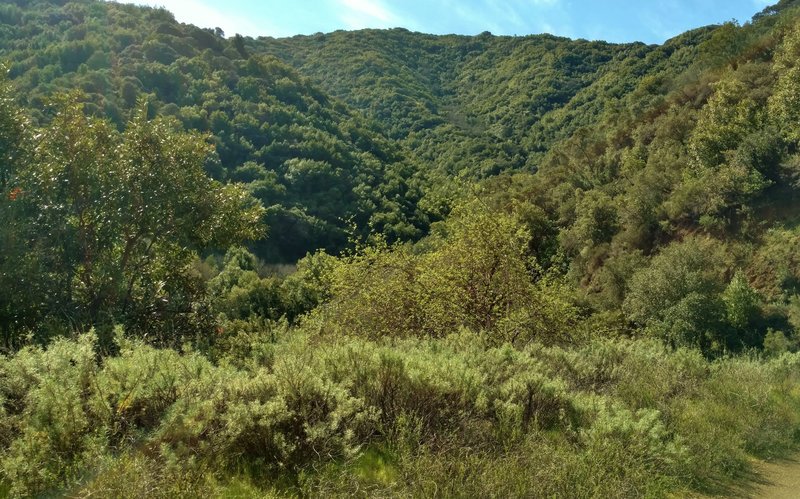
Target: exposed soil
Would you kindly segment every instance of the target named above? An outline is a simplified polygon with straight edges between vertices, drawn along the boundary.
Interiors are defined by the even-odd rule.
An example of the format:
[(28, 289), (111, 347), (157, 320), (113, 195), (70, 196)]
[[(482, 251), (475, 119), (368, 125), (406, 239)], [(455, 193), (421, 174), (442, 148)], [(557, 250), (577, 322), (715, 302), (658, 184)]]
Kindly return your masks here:
[(753, 488), (751, 497), (758, 499), (800, 499), (800, 457), (795, 459), (772, 462), (763, 462), (759, 463), (754, 467), (759, 477), (758, 484)]

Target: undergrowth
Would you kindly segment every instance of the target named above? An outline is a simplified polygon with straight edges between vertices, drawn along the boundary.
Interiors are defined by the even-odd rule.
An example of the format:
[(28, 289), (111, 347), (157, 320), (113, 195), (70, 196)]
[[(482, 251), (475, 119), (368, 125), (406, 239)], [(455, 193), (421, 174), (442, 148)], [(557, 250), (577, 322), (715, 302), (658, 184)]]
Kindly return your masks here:
[(726, 483), (746, 473), (750, 456), (769, 458), (790, 453), (800, 441), (800, 353), (769, 359), (745, 356), (708, 360), (692, 349), (670, 349), (653, 339), (596, 339), (579, 346), (493, 346), (468, 330), (439, 339), (374, 340), (317, 336), (284, 329), (282, 333), (241, 332), (213, 361), (198, 352), (159, 349), (119, 337), (120, 356), (96, 360), (94, 335), (54, 341), (48, 348), (30, 347), (0, 361), (2, 477), (11, 495), (53, 495), (121, 497), (380, 496), (480, 497), (485, 496), (657, 497), (680, 491), (721, 492)]

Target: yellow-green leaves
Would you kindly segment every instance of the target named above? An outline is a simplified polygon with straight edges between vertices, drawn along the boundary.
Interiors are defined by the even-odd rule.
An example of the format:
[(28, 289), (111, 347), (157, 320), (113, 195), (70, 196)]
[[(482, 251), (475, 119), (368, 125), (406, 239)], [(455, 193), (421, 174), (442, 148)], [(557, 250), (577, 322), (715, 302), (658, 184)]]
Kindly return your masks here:
[(800, 140), (800, 67), (797, 63), (800, 52), (800, 24), (796, 24), (787, 34), (781, 47), (776, 56), (773, 70), (777, 80), (774, 93), (769, 99), (769, 110), (771, 118), (776, 122), (785, 138), (797, 144)]
[(25, 229), (19, 236), (26, 237), (33, 257), (49, 269), (42, 284), (49, 292), (41, 298), (47, 315), (69, 309), (73, 325), (79, 327), (123, 320), (134, 331), (166, 325), (158, 334), (171, 334), (168, 330), (202, 322), (202, 307), (198, 306), (204, 287), (187, 269), (195, 251), (209, 247), (222, 247), (263, 236), (263, 207), (239, 185), (223, 185), (205, 175), (204, 165), (213, 148), (203, 135), (178, 131), (176, 125), (164, 119), (149, 120), (144, 102), (124, 131), (119, 133), (109, 122), (85, 116), (83, 105), (71, 97), (59, 101), (54, 121), (38, 135), (32, 161), (20, 175), (20, 184), (28, 209)]
[(372, 337), (403, 337), (410, 336), (443, 337), (464, 328), (488, 333), (492, 341), (523, 344), (532, 340), (559, 341), (569, 336), (576, 317), (576, 311), (559, 280), (540, 277), (537, 264), (528, 254), (531, 235), (514, 216), (490, 211), (479, 202), (458, 207), (447, 221), (435, 227), (433, 235), (414, 248), (403, 246), (380, 246), (368, 248), (334, 269), (331, 302), (313, 314), (321, 331)]

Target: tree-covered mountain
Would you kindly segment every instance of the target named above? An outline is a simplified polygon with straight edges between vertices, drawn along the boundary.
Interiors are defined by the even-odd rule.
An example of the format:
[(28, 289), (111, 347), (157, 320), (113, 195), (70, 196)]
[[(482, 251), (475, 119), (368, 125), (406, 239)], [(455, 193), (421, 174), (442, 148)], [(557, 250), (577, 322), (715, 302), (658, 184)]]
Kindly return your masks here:
[(315, 248), (340, 249), (347, 243), (350, 222), (364, 231), (368, 226), (395, 239), (417, 238), (428, 224), (426, 214), (418, 210), (419, 187), (414, 182), (414, 164), (356, 113), (331, 98), (308, 80), (280, 61), (247, 50), (218, 32), (180, 24), (167, 11), (94, 1), (64, 2), (8, 2), (0, 6), (0, 56), (8, 63), (9, 73), (23, 104), (34, 112), (35, 122), (48, 122), (47, 102), (60, 92), (79, 91), (89, 113), (109, 118), (121, 128), (141, 97), (146, 96), (156, 114), (175, 117), (188, 129), (213, 134), (218, 158), (212, 158), (206, 169), (216, 178), (248, 183), (254, 194), (268, 207), (267, 223), (271, 227), (269, 239), (258, 246), (259, 255), (270, 261), (294, 261)]
[(36, 122), (47, 122), (47, 99), (70, 89), (81, 91), (89, 113), (108, 117), (121, 128), (140, 96), (147, 95), (156, 113), (177, 117), (186, 128), (213, 134), (219, 159), (207, 167), (216, 178), (246, 182), (267, 206), (270, 237), (255, 248), (260, 257), (272, 262), (292, 261), (319, 247), (336, 252), (345, 246), (352, 222), (361, 237), (372, 231), (386, 234), (390, 240), (415, 240), (425, 233), (430, 221), (442, 218), (471, 181), (511, 170), (535, 171), (547, 149), (579, 128), (596, 122), (607, 108), (617, 106), (645, 75), (684, 69), (695, 49), (711, 30), (688, 34), (661, 47), (567, 40), (554, 37), (432, 36), (400, 30), (347, 32), (284, 39), (224, 37), (222, 32), (179, 24), (167, 11), (92, 1), (80, 2), (21, 1), (3, 4), (0, 53), (24, 105), (33, 111)]
[[(370, 30), (301, 36), (285, 39), (261, 38), (252, 43), (254, 48), (274, 55), (291, 64), (327, 90), (379, 123), (388, 124), (390, 137), (406, 141), (414, 151), (428, 152), (435, 161), (442, 151), (426, 151), (426, 139), (448, 140), (447, 146), (473, 141), (475, 151), (460, 165), (442, 163), (441, 167), (454, 174), (464, 169), (483, 176), (512, 168), (535, 167), (537, 156), (528, 161), (530, 154), (544, 150), (555, 141), (554, 135), (567, 136), (572, 131), (561, 123), (552, 124), (551, 113), (566, 106), (582, 92), (597, 86), (605, 74), (614, 74), (614, 88), (595, 89), (594, 95), (602, 99), (627, 94), (644, 73), (663, 69), (655, 66), (669, 58), (677, 48), (696, 45), (698, 41), (685, 37), (681, 42), (671, 41), (664, 48), (639, 44), (615, 45), (602, 42), (577, 41), (546, 35), (520, 37), (496, 36), (486, 33), (474, 37), (427, 35), (397, 29), (388, 31)], [(581, 112), (586, 124), (592, 122), (592, 112)], [(499, 163), (492, 168), (480, 169), (481, 162)], [(532, 143), (534, 133), (540, 134), (537, 144)], [(524, 137), (531, 143), (520, 143)], [(492, 149), (485, 153), (480, 147)]]
[(0, 58), (8, 69), (0, 92), (0, 496), (210, 497), (312, 496), (331, 497), (662, 497), (730, 494), (732, 484), (749, 478), (753, 460), (789, 456), (800, 447), (800, 1), (782, 0), (745, 23), (700, 27), (658, 45), (603, 43), (548, 36), (433, 36), (400, 29), (344, 32), (287, 38), (249, 38), (178, 23), (168, 11), (95, 0), (15, 0), (0, 4)]
[(596, 123), (607, 109), (621, 105), (621, 98), (632, 92), (647, 74), (678, 73), (690, 64), (699, 44), (711, 35), (711, 28), (689, 33), (659, 47), (640, 44), (615, 45), (602, 42), (576, 41), (545, 35), (521, 37), (493, 36), (487, 32), (475, 37), (426, 35), (405, 30), (342, 32), (279, 39), (265, 38), (247, 42), (255, 51), (270, 53), (296, 67), (328, 92), (349, 104), (386, 129), (388, 135), (404, 145), (420, 162), (427, 194), (424, 206), (435, 213), (447, 212), (449, 193), (458, 190), (465, 183), (509, 171), (536, 171), (549, 148), (582, 127)]

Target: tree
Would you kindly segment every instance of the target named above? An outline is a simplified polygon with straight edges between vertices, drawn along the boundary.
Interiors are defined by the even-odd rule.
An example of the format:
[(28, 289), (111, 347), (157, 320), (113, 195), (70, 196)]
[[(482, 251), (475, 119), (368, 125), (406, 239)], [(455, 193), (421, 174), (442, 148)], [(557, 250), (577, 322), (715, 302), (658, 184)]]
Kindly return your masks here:
[(530, 234), (514, 216), (502, 214), (492, 215), (479, 202), (458, 207), (445, 223), (435, 228), (432, 244), (436, 248), (423, 259), (420, 280), (427, 305), (427, 327), (441, 335), (457, 329), (462, 324), (477, 330), (491, 331), (496, 329), (500, 321), (509, 317), (509, 313), (527, 305), (536, 292), (528, 265), (536, 265), (527, 253)]
[(15, 181), (16, 174), (25, 158), (29, 143), (27, 135), (29, 125), (22, 112), (12, 98), (13, 92), (10, 85), (5, 76), (5, 68), (0, 65), (0, 192), (4, 193), (7, 200), (11, 195), (11, 191), (16, 188)]
[(718, 82), (714, 87), (714, 94), (700, 113), (697, 125), (692, 133), (689, 146), (692, 157), (691, 167), (673, 195), (669, 207), (671, 217), (675, 219), (686, 218), (697, 220), (707, 226), (717, 225), (733, 215), (734, 209), (745, 205), (771, 184), (767, 178), (774, 165), (764, 163), (774, 161), (776, 144), (764, 140), (763, 131), (767, 121), (767, 113), (763, 103), (754, 98), (748, 84), (730, 76)]
[(234, 47), (241, 57), (245, 59), (249, 58), (249, 54), (245, 45), (244, 39), (241, 35), (237, 33), (234, 37), (232, 42)]
[(30, 125), (12, 99), (12, 90), (3, 73), (0, 77), (0, 221), (0, 287), (0, 328), (6, 348), (10, 343), (12, 330), (26, 326), (22, 318), (35, 316), (38, 303), (33, 299), (32, 292), (38, 271), (27, 256), (29, 249), (21, 234), (24, 219), (26, 215), (22, 200), (25, 194), (17, 176), (29, 160), (30, 148)]
[(260, 265), (255, 256), (244, 248), (238, 247), (232, 247), (227, 251), (219, 274), (209, 281), (209, 291), (213, 300), (214, 309), (229, 319), (245, 319), (253, 315), (273, 319), (278, 319), (284, 311), (284, 307), (279, 282), (273, 278), (262, 278), (257, 272)]
[(777, 125), (785, 139), (791, 142), (796, 147), (800, 140), (800, 98), (798, 81), (800, 81), (800, 67), (797, 63), (797, 59), (800, 54), (800, 26), (796, 26), (788, 32), (784, 41), (775, 58), (774, 71), (777, 80), (774, 93), (769, 100), (769, 111), (770, 115)]
[(710, 239), (693, 238), (669, 246), (651, 260), (650, 265), (636, 272), (631, 279), (628, 294), (623, 304), (623, 310), (629, 319), (635, 323), (646, 328), (650, 333), (663, 339), (676, 346), (698, 346), (707, 351), (720, 346), (720, 334), (724, 329), (725, 310), (719, 295), (724, 288), (724, 267), (719, 257), (719, 247)]
[(21, 235), (40, 266), (50, 271), (42, 273), (48, 316), (67, 318), (74, 326), (85, 328), (123, 322), (131, 330), (146, 334), (173, 334), (176, 341), (186, 333), (196, 333), (205, 316), (201, 302), (205, 284), (190, 272), (190, 262), (199, 249), (226, 246), (263, 235), (263, 207), (239, 185), (223, 185), (206, 176), (203, 167), (212, 149), (201, 134), (178, 132), (174, 124), (164, 119), (147, 120), (147, 106), (142, 103), (125, 131), (119, 134), (109, 122), (85, 116), (82, 105), (71, 99), (62, 102), (51, 125), (41, 131), (31, 163), (20, 173), (21, 200), (29, 217)]
[(592, 190), (586, 193), (580, 193), (575, 212), (576, 220), (570, 228), (562, 234), (562, 247), (572, 254), (578, 254), (603, 243), (609, 242), (618, 229), (618, 216), (614, 202), (605, 192)]
[(742, 272), (737, 272), (723, 293), (722, 298), (725, 308), (727, 322), (731, 329), (728, 339), (728, 346), (734, 349), (743, 346), (759, 347), (763, 341), (763, 334), (760, 323), (762, 318), (761, 308), (762, 298), (750, 285)]
[(490, 212), (482, 203), (469, 203), (458, 207), (445, 222), (435, 225), (432, 235), (415, 246), (379, 244), (345, 260), (333, 269), (330, 303), (319, 309), (317, 317), (325, 320), (325, 330), (372, 337), (401, 336), (443, 337), (465, 328), (478, 332), (485, 332), (492, 341), (521, 345), (531, 341), (560, 342), (569, 337), (577, 320), (577, 309), (558, 279), (543, 276), (538, 265), (529, 253), (531, 235), (514, 215)]

